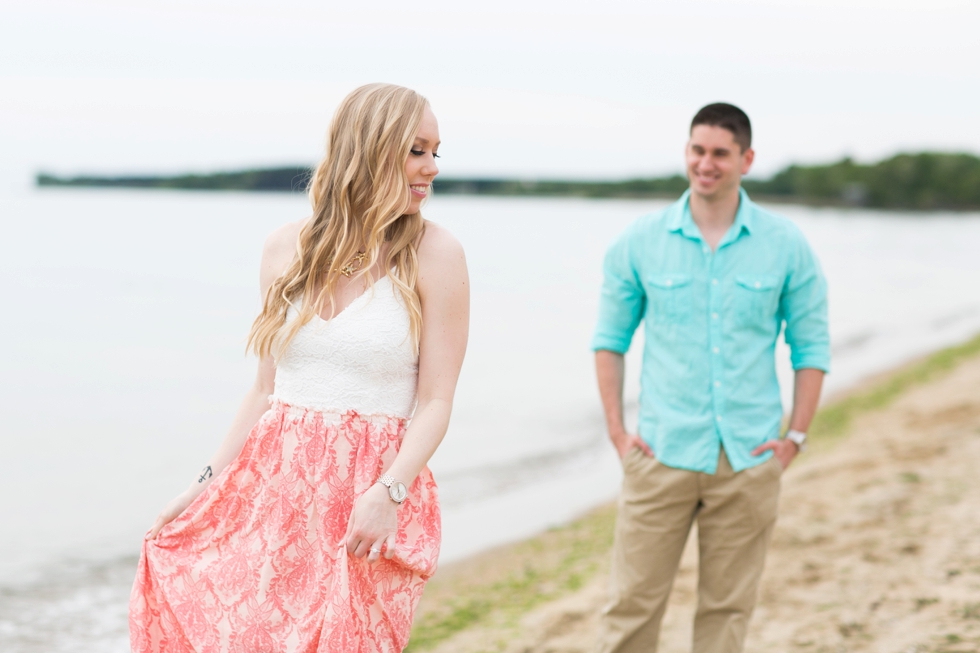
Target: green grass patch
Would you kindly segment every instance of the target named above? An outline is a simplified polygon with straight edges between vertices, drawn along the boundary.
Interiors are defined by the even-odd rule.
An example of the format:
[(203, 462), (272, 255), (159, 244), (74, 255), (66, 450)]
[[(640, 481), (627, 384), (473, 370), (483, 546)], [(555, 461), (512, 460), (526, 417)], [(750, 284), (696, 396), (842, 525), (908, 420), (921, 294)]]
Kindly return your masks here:
[(915, 611), (921, 611), (922, 609), (934, 604), (938, 603), (940, 599), (935, 597), (919, 597), (914, 600), (914, 607)]
[(964, 605), (960, 612), (961, 617), (965, 620), (980, 620), (980, 603), (971, 603)]
[(844, 398), (822, 408), (817, 413), (808, 432), (809, 437), (816, 439), (829, 439), (844, 435), (857, 415), (886, 407), (909, 388), (926, 383), (951, 370), (963, 361), (980, 354), (980, 334), (966, 343), (945, 349), (929, 356), (923, 360), (890, 374), (886, 379), (865, 390), (852, 393)]
[(423, 651), (431, 648), (458, 632), (479, 624), (490, 624), (508, 630), (516, 629), (519, 619), (534, 607), (578, 590), (604, 565), (611, 547), (615, 520), (615, 505), (606, 505), (567, 525), (552, 529), (532, 539), (513, 545), (503, 554), (508, 560), (504, 565), (510, 567), (499, 580), (468, 585), (465, 579), (452, 579), (449, 584), (453, 587), (437, 588), (440, 594), (448, 594), (447, 599), (436, 609), (423, 612), (415, 622), (406, 652)]

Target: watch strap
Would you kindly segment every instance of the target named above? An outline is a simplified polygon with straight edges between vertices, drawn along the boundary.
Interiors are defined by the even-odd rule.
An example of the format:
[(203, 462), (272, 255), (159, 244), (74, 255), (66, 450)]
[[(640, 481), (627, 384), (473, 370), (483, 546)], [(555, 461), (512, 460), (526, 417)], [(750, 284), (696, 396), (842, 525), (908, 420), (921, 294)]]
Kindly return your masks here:
[(793, 442), (797, 445), (799, 453), (802, 453), (806, 447), (807, 433), (791, 429), (785, 433), (785, 438)]
[(404, 485), (398, 481), (391, 475), (386, 473), (381, 475), (377, 481), (388, 489), (391, 500), (400, 505), (406, 499), (406, 489)]

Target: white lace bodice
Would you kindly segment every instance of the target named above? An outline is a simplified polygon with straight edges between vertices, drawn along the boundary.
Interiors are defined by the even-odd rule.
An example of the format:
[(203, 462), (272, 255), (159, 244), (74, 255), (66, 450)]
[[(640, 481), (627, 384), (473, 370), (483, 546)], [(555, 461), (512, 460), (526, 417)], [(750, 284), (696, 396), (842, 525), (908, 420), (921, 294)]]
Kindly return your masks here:
[[(382, 414), (406, 418), (411, 416), (416, 403), (418, 360), (411, 337), (409, 315), (401, 297), (389, 278), (385, 276), (374, 283), (373, 293), (370, 288), (340, 313), (327, 322), (317, 316), (301, 328), (277, 363), (274, 398), (287, 404), (320, 410), (344, 412), (352, 410), (362, 415)], [(297, 311), (290, 307), (286, 320), (296, 319)]]

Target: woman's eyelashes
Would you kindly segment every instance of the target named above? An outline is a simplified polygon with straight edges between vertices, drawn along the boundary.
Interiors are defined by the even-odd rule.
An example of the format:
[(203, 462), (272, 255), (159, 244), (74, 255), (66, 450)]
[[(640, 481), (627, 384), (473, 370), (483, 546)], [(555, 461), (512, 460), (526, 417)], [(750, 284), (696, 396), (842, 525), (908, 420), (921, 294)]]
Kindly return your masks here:
[[(421, 156), (425, 154), (425, 150), (418, 150), (412, 149), (414, 150), (410, 150), (410, 153), (415, 156)], [(440, 158), (440, 156), (435, 152), (432, 153), (432, 154), (434, 158)]]

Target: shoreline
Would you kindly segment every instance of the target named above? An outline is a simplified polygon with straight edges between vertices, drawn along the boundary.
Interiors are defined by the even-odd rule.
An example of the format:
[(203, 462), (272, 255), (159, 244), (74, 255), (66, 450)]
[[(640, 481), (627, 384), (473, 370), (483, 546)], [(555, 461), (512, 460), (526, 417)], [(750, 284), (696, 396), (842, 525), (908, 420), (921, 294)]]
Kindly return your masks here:
[[(603, 599), (616, 508), (614, 502), (600, 505), (569, 523), (521, 541), (493, 548), (441, 566), (425, 590), (407, 651), (555, 651), (591, 651), (598, 611)], [(980, 333), (963, 344), (945, 348), (866, 379), (853, 388), (829, 398), (819, 410), (810, 431), (812, 447), (786, 471), (780, 514), (755, 617), (750, 628), (750, 650), (785, 651), (790, 642), (806, 651), (873, 650), (872, 626), (865, 620), (843, 617), (810, 640), (792, 635), (792, 623), (775, 628), (788, 639), (759, 643), (766, 613), (777, 612), (786, 593), (773, 589), (773, 577), (786, 553), (806, 558), (835, 538), (829, 532), (810, 539), (792, 531), (817, 529), (829, 519), (823, 506), (816, 519), (806, 517), (788, 502), (826, 475), (846, 476), (838, 485), (849, 483), (866, 471), (844, 442), (863, 448), (883, 446), (892, 451), (916, 442), (888, 442), (889, 434), (878, 423), (900, 421), (903, 410), (917, 399), (927, 405), (953, 403), (932, 411), (941, 417), (931, 420), (916, 417), (915, 430), (948, 426), (945, 416), (951, 413), (960, 438), (980, 433), (980, 398), (966, 404), (948, 387), (951, 376), (964, 375), (980, 381)], [(905, 635), (952, 647), (935, 650), (957, 651), (956, 644), (980, 645), (980, 603), (960, 602), (944, 620), (922, 624)], [(691, 535), (664, 624), (661, 644), (689, 642), (690, 614), (695, 598), (696, 536)], [(805, 562), (787, 584), (793, 589), (841, 579), (814, 572), (834, 563), (818, 556)], [(903, 470), (894, 478), (887, 478), (861, 488), (898, 484), (896, 491), (921, 490), (924, 477), (943, 483), (927, 471)], [(980, 591), (980, 543), (974, 565), (968, 561), (948, 573), (949, 580), (961, 577)], [(911, 620), (917, 624), (929, 607), (945, 600), (931, 594), (914, 597), (900, 605), (911, 608)], [(834, 605), (809, 606), (823, 617), (807, 613), (813, 622), (830, 621), (833, 607), (846, 611), (852, 607), (831, 601)], [(915, 556), (926, 547), (921, 543), (905, 543), (898, 549), (898, 556)], [(841, 491), (839, 486), (806, 498), (807, 507)], [(880, 552), (862, 551), (858, 560), (872, 565), (884, 558)], [(932, 631), (950, 619), (961, 629), (937, 634)], [(886, 534), (878, 544), (891, 539), (889, 529), (900, 527), (885, 520), (877, 524)], [(873, 598), (867, 602), (873, 616), (887, 600)], [(899, 466), (925, 461), (899, 456)], [(867, 537), (857, 548), (875, 548)], [(894, 572), (901, 573), (904, 560), (899, 557)], [(980, 460), (980, 438), (973, 438), (977, 453)], [(820, 631), (812, 622), (799, 628)], [(905, 516), (910, 519), (922, 516), (914, 511)], [(917, 497), (902, 497), (903, 506)], [(794, 597), (797, 607), (808, 600)]]
[[(747, 189), (753, 201), (759, 204), (885, 213), (908, 216), (914, 218), (929, 214), (940, 214), (958, 216), (980, 213), (980, 205), (966, 205), (927, 207), (923, 208), (912, 206), (883, 206), (853, 203), (834, 198), (815, 198), (802, 195), (786, 195), (762, 193)], [(129, 191), (159, 193), (204, 194), (237, 194), (305, 197), (305, 189), (256, 188), (211, 188), (156, 186), (79, 184), (36, 184), (29, 188), (43, 192), (71, 191), (120, 192)], [(441, 191), (436, 189), (432, 196), (443, 198), (486, 198), (599, 201), (652, 201), (675, 202), (684, 191), (619, 193), (597, 195), (566, 192), (545, 192), (523, 193), (493, 192)]]

